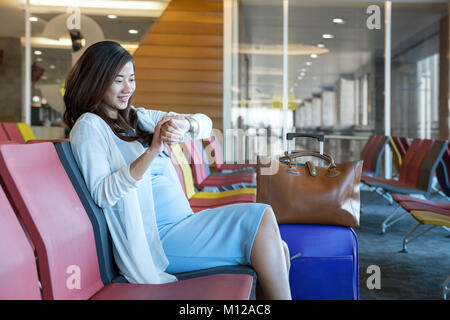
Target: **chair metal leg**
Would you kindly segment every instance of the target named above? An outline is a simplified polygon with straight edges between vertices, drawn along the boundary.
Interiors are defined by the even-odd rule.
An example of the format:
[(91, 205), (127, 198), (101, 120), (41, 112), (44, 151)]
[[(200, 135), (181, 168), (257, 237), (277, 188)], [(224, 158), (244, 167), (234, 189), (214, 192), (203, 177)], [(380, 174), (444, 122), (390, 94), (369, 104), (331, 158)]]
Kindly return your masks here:
[(387, 200), (388, 200), (388, 201), (391, 206), (394, 202), (392, 197), (390, 193), (385, 191), (381, 188), (377, 188), (376, 190), (376, 194), (377, 193)]
[(450, 228), (445, 226), (443, 226), (441, 227), (449, 233), (445, 236), (448, 238), (450, 238)]
[(385, 233), (387, 228), (391, 226), (403, 218), (409, 212), (403, 212), (398, 218), (391, 222), (391, 221), (393, 218), (397, 213), (398, 209), (402, 208), (401, 207), (399, 204), (386, 219), (382, 222), (381, 229), (381, 234), (383, 234)]
[(422, 223), (418, 223), (412, 230), (407, 233), (403, 239), (402, 244), (403, 244), (402, 249), (402, 250), (398, 252), (407, 253), (407, 251), (408, 253), (406, 245), (415, 240), (429, 231), (435, 228), (438, 225), (432, 225), (428, 228), (424, 230), (412, 238), (410, 239), (407, 238), (410, 236), (416, 231), (421, 224)]
[(432, 188), (433, 192), (434, 191), (441, 196), (445, 198), (447, 198), (447, 197), (443, 191), (434, 186)]
[(443, 283), (441, 287), (442, 297), (443, 300), (447, 300), (447, 295), (449, 294), (450, 290), (450, 275)]

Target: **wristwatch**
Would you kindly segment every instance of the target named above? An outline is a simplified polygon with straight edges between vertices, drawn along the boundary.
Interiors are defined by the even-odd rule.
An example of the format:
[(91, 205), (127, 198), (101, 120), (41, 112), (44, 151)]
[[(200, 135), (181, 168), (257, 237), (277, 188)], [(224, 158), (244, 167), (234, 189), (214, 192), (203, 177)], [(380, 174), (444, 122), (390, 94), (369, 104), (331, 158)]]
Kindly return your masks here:
[(192, 135), (190, 136), (194, 136), (194, 133), (195, 129), (193, 123), (194, 119), (193, 118), (188, 116), (189, 117), (185, 117), (185, 119), (187, 119), (189, 123), (189, 128), (188, 132)]

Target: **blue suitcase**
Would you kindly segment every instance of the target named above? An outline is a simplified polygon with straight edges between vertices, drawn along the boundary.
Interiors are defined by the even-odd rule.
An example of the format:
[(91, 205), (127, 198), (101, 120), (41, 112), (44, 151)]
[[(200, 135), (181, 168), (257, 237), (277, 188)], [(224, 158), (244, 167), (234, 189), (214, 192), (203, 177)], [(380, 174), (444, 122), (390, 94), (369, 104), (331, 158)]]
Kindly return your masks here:
[(291, 266), (289, 276), (292, 298), (296, 300), (359, 300), (359, 292), (358, 251), (357, 237), (353, 229), (348, 227), (329, 225), (284, 224), (279, 226), (281, 237), (288, 245), (291, 258)]

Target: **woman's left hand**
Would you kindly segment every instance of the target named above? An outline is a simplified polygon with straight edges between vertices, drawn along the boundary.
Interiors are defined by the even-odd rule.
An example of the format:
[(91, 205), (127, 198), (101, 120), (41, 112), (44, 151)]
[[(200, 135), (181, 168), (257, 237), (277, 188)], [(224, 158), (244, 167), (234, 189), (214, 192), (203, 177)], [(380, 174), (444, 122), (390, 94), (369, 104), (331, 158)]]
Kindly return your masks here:
[(189, 121), (183, 116), (167, 116), (162, 119), (170, 119), (162, 125), (161, 130), (161, 140), (169, 144), (175, 143), (179, 141), (189, 130)]

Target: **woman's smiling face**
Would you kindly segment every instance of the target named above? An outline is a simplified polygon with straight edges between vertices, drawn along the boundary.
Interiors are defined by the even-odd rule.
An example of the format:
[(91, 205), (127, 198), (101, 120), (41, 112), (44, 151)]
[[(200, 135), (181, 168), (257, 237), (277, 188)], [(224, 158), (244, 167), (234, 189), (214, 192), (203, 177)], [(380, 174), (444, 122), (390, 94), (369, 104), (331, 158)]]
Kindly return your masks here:
[(117, 118), (117, 114), (118, 110), (123, 110), (127, 108), (129, 99), (130, 99), (136, 88), (135, 81), (134, 69), (134, 65), (131, 61), (126, 63), (116, 77), (111, 85), (106, 92), (103, 101), (107, 106), (108, 110), (108, 114), (113, 118)]

